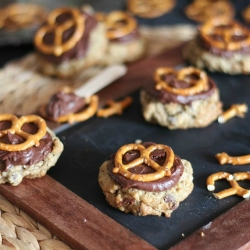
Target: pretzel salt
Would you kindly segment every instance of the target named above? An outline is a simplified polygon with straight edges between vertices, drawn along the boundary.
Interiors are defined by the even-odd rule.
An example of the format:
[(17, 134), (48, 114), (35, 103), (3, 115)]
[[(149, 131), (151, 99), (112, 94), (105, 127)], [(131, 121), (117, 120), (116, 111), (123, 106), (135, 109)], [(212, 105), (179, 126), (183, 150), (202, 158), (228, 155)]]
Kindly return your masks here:
[[(38, 146), (39, 142), (46, 133), (47, 126), (45, 121), (40, 117), (35, 115), (22, 116), (21, 118), (17, 118), (17, 117), (11, 114), (1, 114), (0, 117), (0, 121), (11, 121), (12, 124), (10, 128), (0, 131), (0, 138), (9, 133), (18, 135), (26, 140), (22, 143), (18, 144), (7, 144), (0, 142), (0, 150), (11, 151), (19, 151), (24, 150), (32, 146)], [(26, 123), (33, 123), (37, 125), (38, 129), (37, 133), (35, 134), (31, 134), (27, 133), (22, 130), (22, 126)]]
[(242, 156), (230, 156), (225, 152), (220, 153), (216, 154), (216, 157), (220, 164), (223, 165), (229, 163), (227, 164), (238, 165), (242, 165), (249, 164), (250, 162), (250, 154)]
[[(163, 89), (171, 93), (187, 96), (189, 95), (193, 95), (199, 93), (208, 89), (208, 79), (207, 74), (203, 71), (199, 69), (192, 67), (183, 68), (179, 72), (174, 69), (166, 67), (162, 67), (157, 69), (156, 69), (154, 77), (156, 89)], [(189, 83), (191, 87), (185, 88), (175, 88), (171, 86), (170, 85), (163, 77), (169, 74), (171, 74), (175, 76), (177, 80), (181, 81), (185, 81)], [(191, 76), (189, 79), (189, 76), (195, 75), (197, 79), (193, 79)]]
[[(200, 28), (200, 36), (202, 40), (209, 44), (213, 47), (224, 50), (232, 51), (236, 51), (241, 49), (247, 46), (248, 48), (250, 45), (250, 30), (239, 23), (235, 21), (225, 18), (221, 19), (215, 18), (203, 24)], [(234, 35), (238, 37), (238, 39), (234, 39)]]
[[(113, 169), (113, 173), (118, 173), (129, 179), (139, 181), (150, 182), (164, 177), (165, 176), (171, 176), (171, 168), (174, 162), (174, 154), (173, 150), (169, 147), (165, 145), (159, 144), (155, 144), (150, 146), (146, 148), (142, 145), (138, 144), (128, 144), (121, 147), (117, 152), (115, 156), (115, 166)], [(144, 163), (157, 171), (153, 173), (144, 174), (140, 174), (130, 173), (129, 169)], [(157, 149), (163, 150), (166, 154), (166, 158), (164, 163), (162, 166), (160, 165), (150, 158), (150, 154)], [(123, 164), (123, 156), (128, 152), (132, 150), (136, 150), (140, 152), (140, 157), (134, 160), (127, 164)]]
[(233, 195), (237, 195), (242, 197), (245, 198), (249, 198), (250, 196), (250, 190), (242, 188), (237, 182), (237, 180), (250, 180), (250, 176), (249, 174), (244, 172), (240, 173), (236, 173), (232, 175), (226, 172), (218, 172), (211, 175), (207, 178), (207, 188), (210, 192), (215, 190), (215, 181), (223, 179), (227, 180), (231, 186), (232, 187), (221, 191), (217, 193), (213, 193), (214, 197), (218, 199), (222, 199), (229, 196)]
[[(63, 8), (58, 8), (51, 12), (48, 17), (47, 23), (40, 28), (35, 35), (34, 41), (36, 46), (42, 53), (47, 54), (52, 54), (56, 56), (59, 56), (73, 48), (79, 42), (83, 35), (85, 28), (85, 19), (82, 14), (80, 10), (76, 8), (67, 8), (61, 7)], [(55, 37), (54, 40), (54, 44), (45, 44), (44, 41), (45, 34), (53, 32)], [(61, 24), (57, 24), (57, 18), (63, 14), (68, 14), (72, 17)], [(70, 28), (74, 28), (74, 32), (73, 32), (72, 36), (65, 41), (63, 41), (63, 33)]]
[(100, 117), (108, 117), (115, 114), (121, 115), (124, 109), (128, 107), (132, 102), (132, 98), (128, 96), (129, 97), (127, 97), (120, 101), (116, 102), (112, 100), (108, 100), (107, 103), (108, 107), (107, 108), (99, 109), (97, 112), (97, 116)]
[(106, 34), (107, 34), (108, 39), (112, 40), (120, 37), (123, 37), (129, 34), (137, 28), (137, 23), (136, 19), (127, 13), (122, 11), (114, 11), (109, 14), (108, 14), (106, 18), (105, 23), (107, 30)]

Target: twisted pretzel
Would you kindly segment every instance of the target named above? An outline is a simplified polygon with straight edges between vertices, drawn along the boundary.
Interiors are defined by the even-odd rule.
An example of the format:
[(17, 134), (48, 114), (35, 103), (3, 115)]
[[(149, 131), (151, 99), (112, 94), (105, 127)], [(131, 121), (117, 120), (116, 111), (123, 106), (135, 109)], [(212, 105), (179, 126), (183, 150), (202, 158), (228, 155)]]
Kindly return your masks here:
[(28, 3), (15, 3), (9, 5), (3, 9), (4, 14), (5, 18), (4, 23), (4, 27), (13, 29), (29, 27), (33, 25), (37, 25), (43, 23), (47, 17), (47, 13), (45, 9), (44, 9), (40, 6), (36, 4)]
[[(226, 18), (222, 19), (216, 18), (218, 19), (213, 19), (207, 22), (203, 25), (200, 28), (200, 35), (203, 40), (212, 46), (217, 48), (219, 49), (232, 51), (239, 50), (247, 46), (248, 48), (250, 45), (250, 30), (239, 23), (235, 21), (227, 19)], [(237, 39), (233, 38), (237, 37)]]
[[(121, 147), (117, 152), (115, 156), (115, 166), (113, 169), (113, 173), (118, 173), (129, 179), (134, 180), (147, 182), (156, 180), (161, 178), (165, 176), (171, 176), (171, 170), (170, 170), (173, 165), (174, 159), (174, 154), (173, 150), (169, 147), (165, 145), (159, 144), (155, 144), (150, 146), (146, 148), (142, 145), (138, 144), (128, 144)], [(153, 168), (157, 172), (145, 174), (135, 174), (130, 172), (129, 169), (137, 166), (144, 163)], [(157, 149), (161, 149), (165, 151), (166, 157), (164, 164), (161, 166), (150, 158), (150, 154)], [(123, 155), (132, 150), (138, 150), (140, 153), (140, 157), (134, 160), (127, 164), (123, 164)]]
[[(85, 26), (85, 19), (82, 14), (81, 11), (75, 8), (58, 8), (51, 12), (48, 17), (47, 23), (40, 28), (35, 35), (34, 41), (36, 46), (39, 50), (45, 54), (54, 54), (55, 56), (59, 56), (73, 48), (76, 44), (82, 37), (84, 32)], [(44, 43), (44, 39), (45, 35), (52, 32), (55, 34), (54, 40), (54, 44), (50, 45)], [(71, 19), (67, 20), (61, 24), (57, 23), (57, 18), (65, 14), (69, 14), (71, 17)], [(75, 29), (71, 37), (64, 41), (63, 40), (63, 33), (71, 28)]]
[(176, 2), (175, 0), (128, 0), (127, 3), (127, 7), (130, 12), (138, 16), (145, 18), (154, 18), (162, 15), (166, 13), (172, 9), (175, 6)]
[[(154, 78), (156, 84), (155, 86), (157, 90), (163, 89), (171, 93), (187, 96), (189, 95), (193, 95), (199, 93), (208, 89), (208, 78), (205, 72), (199, 69), (192, 67), (190, 67), (184, 68), (179, 71), (173, 70), (175, 69), (164, 67), (162, 67), (157, 69), (155, 73)], [(164, 76), (168, 75), (169, 74), (174, 75), (178, 81), (184, 81), (188, 83), (189, 83), (190, 87), (186, 88), (177, 88), (170, 86), (170, 83), (169, 83), (164, 80)], [(196, 76), (196, 79), (192, 78), (192, 76)]]
[[(17, 151), (24, 150), (32, 146), (38, 146), (39, 144), (40, 139), (46, 134), (46, 131), (47, 127), (45, 122), (41, 117), (34, 115), (22, 116), (19, 120), (16, 116), (9, 114), (1, 114), (0, 117), (0, 121), (11, 121), (12, 124), (10, 128), (0, 131), (0, 137), (2, 137), (8, 133), (14, 134), (18, 135), (23, 138), (26, 139), (23, 143), (17, 144), (7, 144), (0, 142), (0, 150), (11, 151)], [(25, 132), (21, 129), (24, 123), (33, 123), (37, 125), (38, 126), (38, 130), (36, 134), (30, 134)]]
[(137, 28), (137, 21), (133, 17), (126, 13), (122, 11), (114, 11), (110, 13), (106, 18), (105, 24), (107, 29), (107, 32), (106, 32), (108, 39), (112, 40), (120, 37), (123, 37), (129, 34)]
[(205, 0), (199, 1), (201, 0), (195, 0), (185, 8), (185, 12), (188, 17), (198, 22), (204, 22), (216, 17), (224, 17), (229, 18), (233, 17), (234, 13), (234, 9), (232, 4), (225, 0), (226, 1), (209, 0)]
[(218, 172), (211, 175), (207, 178), (207, 188), (209, 191), (213, 191), (216, 189), (215, 188), (214, 184), (216, 180), (225, 179), (228, 181), (231, 186), (232, 187), (221, 191), (217, 193), (213, 193), (214, 197), (218, 199), (222, 199), (229, 196), (236, 195), (246, 198), (250, 197), (250, 190), (245, 189), (238, 185), (237, 180), (246, 180), (246, 179), (250, 180), (250, 174), (248, 173), (243, 172), (241, 173), (236, 173), (233, 175), (230, 174), (226, 172)]

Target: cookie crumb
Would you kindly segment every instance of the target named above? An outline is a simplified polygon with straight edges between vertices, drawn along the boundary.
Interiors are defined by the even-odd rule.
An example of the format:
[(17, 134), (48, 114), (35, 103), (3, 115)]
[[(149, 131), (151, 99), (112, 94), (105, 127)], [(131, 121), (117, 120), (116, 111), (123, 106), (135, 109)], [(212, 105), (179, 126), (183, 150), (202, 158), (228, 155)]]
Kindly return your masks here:
[(201, 232), (200, 234), (203, 238), (205, 236), (204, 232)]

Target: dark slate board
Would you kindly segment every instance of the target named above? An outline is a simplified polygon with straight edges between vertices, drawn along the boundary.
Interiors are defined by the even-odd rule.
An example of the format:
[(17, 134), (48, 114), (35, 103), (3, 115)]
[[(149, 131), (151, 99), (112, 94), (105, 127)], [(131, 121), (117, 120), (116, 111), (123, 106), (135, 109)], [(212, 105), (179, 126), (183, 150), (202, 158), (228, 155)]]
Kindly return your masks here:
[[(58, 135), (65, 145), (65, 149), (56, 166), (49, 171), (49, 175), (91, 204), (154, 246), (158, 249), (166, 249), (192, 233), (240, 202), (242, 198), (236, 196), (221, 200), (216, 200), (206, 188), (206, 179), (210, 174), (220, 171), (234, 172), (250, 170), (249, 164), (244, 166), (219, 165), (215, 157), (216, 153), (224, 151), (232, 155), (242, 155), (250, 153), (250, 132), (249, 128), (250, 116), (248, 112), (245, 118), (235, 118), (224, 124), (220, 124), (216, 121), (206, 128), (183, 130), (169, 130), (160, 126), (146, 123), (141, 114), (141, 106), (139, 100), (139, 91), (133, 93), (134, 103), (120, 116), (114, 116), (107, 119), (95, 117), (81, 124), (76, 125)], [(192, 193), (169, 218), (152, 216), (142, 217), (125, 214), (109, 206), (97, 182), (99, 166), (122, 145), (134, 142), (137, 138), (143, 141), (153, 141), (171, 146), (176, 154), (192, 163), (194, 171), (194, 183), (195, 187)], [(213, 73), (208, 73), (220, 88), (222, 101), (225, 109), (235, 103), (247, 103), (250, 108), (250, 77), (241, 75), (237, 76), (232, 76)], [(218, 190), (228, 187), (227, 183), (223, 181), (217, 184)], [(245, 182), (246, 187), (250, 186)]]

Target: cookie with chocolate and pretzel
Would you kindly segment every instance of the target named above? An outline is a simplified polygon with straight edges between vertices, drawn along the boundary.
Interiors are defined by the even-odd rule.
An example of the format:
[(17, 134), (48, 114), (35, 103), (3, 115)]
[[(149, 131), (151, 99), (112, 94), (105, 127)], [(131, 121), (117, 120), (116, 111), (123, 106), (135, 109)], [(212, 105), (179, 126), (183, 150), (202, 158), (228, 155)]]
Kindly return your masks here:
[(184, 59), (193, 65), (199, 68), (205, 68), (211, 71), (220, 72), (230, 74), (250, 74), (250, 29), (240, 23), (228, 18), (215, 18), (199, 26), (198, 32), (196, 37), (188, 43), (183, 52)]
[(152, 215), (170, 217), (172, 212), (177, 209), (181, 201), (187, 198), (193, 189), (193, 170), (190, 162), (177, 156), (169, 146), (161, 144), (157, 144), (152, 142), (147, 142), (139, 144), (135, 143), (125, 145), (118, 149), (116, 153), (112, 155), (110, 160), (105, 161), (100, 168), (99, 175), (99, 183), (108, 203), (112, 206), (126, 213), (130, 213), (141, 216)]
[(136, 19), (130, 14), (124, 11), (113, 11), (108, 14), (102, 15), (101, 20), (105, 25), (106, 29), (106, 34), (108, 41), (108, 47), (106, 55), (103, 58), (103, 64), (111, 64), (129, 62), (135, 61), (141, 58), (145, 55), (146, 48), (146, 44), (145, 40), (140, 33), (139, 26)]
[(38, 178), (43, 177), (50, 168), (55, 165), (63, 150), (63, 145), (60, 140), (47, 126), (45, 121), (41, 117), (34, 115), (23, 116), (19, 118), (11, 114), (0, 114), (0, 184), (9, 183), (14, 186), (19, 185), (24, 178)]
[(222, 111), (222, 104), (220, 100), (219, 90), (213, 80), (209, 78), (206, 72), (194, 67), (189, 67), (183, 68), (177, 71), (173, 68), (164, 67), (156, 68), (153, 81), (151, 82), (141, 90), (140, 97), (142, 108), (142, 112), (145, 119), (148, 122), (161, 125), (170, 129), (182, 129), (206, 127), (219, 117)]
[(82, 70), (94, 65), (98, 65), (106, 52), (108, 41), (106, 35), (106, 31), (103, 23), (98, 22), (94, 17), (77, 8), (69, 7), (62, 7), (56, 9), (49, 13), (47, 20), (47, 22), (38, 29), (34, 37), (34, 43), (36, 50), (39, 67), (42, 72), (47, 75), (56, 76), (66, 78), (71, 77)]

